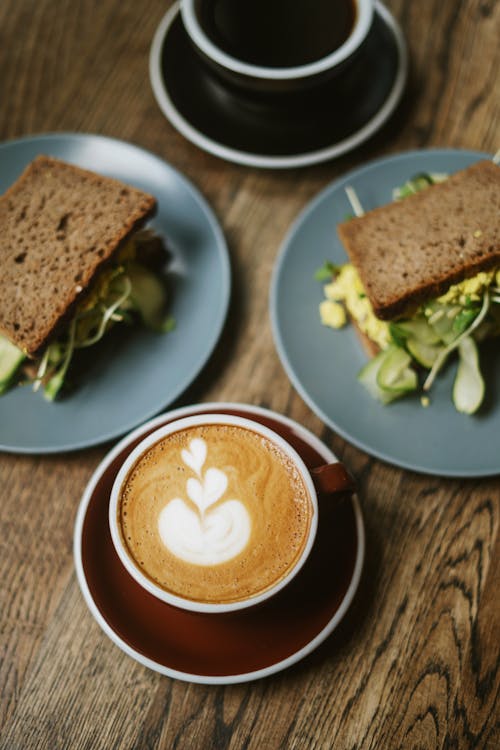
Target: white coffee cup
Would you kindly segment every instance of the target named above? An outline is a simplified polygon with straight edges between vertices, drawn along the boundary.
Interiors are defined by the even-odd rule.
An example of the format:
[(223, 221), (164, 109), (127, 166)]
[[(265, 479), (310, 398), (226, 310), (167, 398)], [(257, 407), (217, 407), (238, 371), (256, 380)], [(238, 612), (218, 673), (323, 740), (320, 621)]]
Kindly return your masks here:
[[(308, 557), (314, 544), (318, 521), (318, 504), (317, 491), (311, 473), (296, 450), (278, 434), (258, 422), (240, 416), (224, 414), (198, 414), (174, 421), (156, 430), (142, 440), (128, 456), (118, 472), (112, 489), (109, 508), (109, 522), (112, 540), (119, 558), (130, 575), (147, 591), (164, 602), (187, 610), (209, 613), (222, 613), (241, 609), (261, 603), (288, 585), (301, 569)], [(286, 466), (297, 472), (309, 504), (307, 523), (299, 555), (276, 582), (258, 593), (240, 598), (236, 601), (201, 601), (174, 593), (164, 588), (147, 575), (133, 558), (125, 540), (121, 517), (122, 509), (122, 496), (131, 472), (158, 446), (170, 436), (176, 437), (197, 428), (208, 429), (213, 425), (232, 428), (241, 428), (251, 440), (262, 441), (275, 449), (286, 458)], [(167, 517), (179, 520), (174, 514), (180, 509), (193, 530), (195, 521), (192, 501), (199, 502), (199, 510), (203, 511), (203, 504), (207, 502), (201, 497), (199, 501), (194, 490), (200, 493), (202, 486), (212, 493), (212, 514), (218, 500), (236, 513), (231, 529), (235, 530), (230, 544), (235, 544), (237, 556), (240, 542), (245, 544), (245, 531), (241, 532), (241, 516), (245, 512), (235, 504), (239, 500), (232, 500), (231, 509), (216, 485), (224, 471), (207, 465), (207, 449), (200, 445), (203, 441), (198, 438), (198, 443), (178, 450), (179, 466), (175, 469), (182, 472), (182, 485), (187, 488), (188, 502), (184, 503), (185, 498), (175, 498), (176, 506), (171, 505), (173, 496), (161, 497), (162, 511), (153, 517), (158, 519), (157, 529), (152, 532), (159, 535), (167, 546), (173, 544), (174, 554), (185, 555), (184, 546), (179, 553), (180, 536), (169, 539), (169, 526), (162, 524)], [(188, 539), (189, 554), (198, 554), (194, 541)], [(342, 464), (332, 464), (321, 468), (328, 474), (328, 466), (339, 468)], [(193, 564), (200, 564), (196, 557)], [(229, 544), (225, 538), (224, 544)]]

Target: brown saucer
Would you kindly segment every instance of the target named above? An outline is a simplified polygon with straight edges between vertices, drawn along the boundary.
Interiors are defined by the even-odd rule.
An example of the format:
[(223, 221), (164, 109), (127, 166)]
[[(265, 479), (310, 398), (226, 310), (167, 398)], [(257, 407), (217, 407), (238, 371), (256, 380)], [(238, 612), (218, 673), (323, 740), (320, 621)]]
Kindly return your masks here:
[(113, 547), (108, 525), (108, 501), (114, 478), (123, 459), (143, 437), (154, 429), (175, 419), (195, 413), (231, 413), (253, 418), (273, 429), (289, 441), (311, 468), (336, 458), (316, 437), (294, 422), (273, 412), (241, 404), (207, 404), (183, 408), (167, 413), (144, 425), (118, 444), (97, 468), (82, 498), (75, 525), (74, 553), (78, 580), (87, 603), (96, 620), (115, 643), (139, 662), (169, 676), (200, 683), (225, 683), (240, 682), (272, 674), (296, 662), (319, 645), (334, 629), (349, 606), (359, 582), (364, 553), (364, 531), (357, 497), (348, 495), (336, 504), (327, 497), (321, 497), (318, 534), (310, 557), (295, 579), (272, 599), (256, 607), (227, 614), (203, 614), (185, 611), (159, 601), (141, 588), (123, 567)]

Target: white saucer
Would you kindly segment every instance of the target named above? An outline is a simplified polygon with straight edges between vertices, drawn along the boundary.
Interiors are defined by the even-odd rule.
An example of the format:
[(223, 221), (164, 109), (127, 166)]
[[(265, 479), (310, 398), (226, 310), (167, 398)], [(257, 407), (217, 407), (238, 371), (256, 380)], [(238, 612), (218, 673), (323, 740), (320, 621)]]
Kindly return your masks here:
[[(401, 29), (388, 9), (376, 0), (374, 25), (369, 35), (377, 35), (377, 40), (372, 39), (369, 68), (377, 78), (369, 82), (364, 75), (361, 93), (352, 95), (347, 107), (345, 90), (340, 98), (345, 104), (334, 112), (330, 103), (325, 105), (329, 109), (308, 111), (309, 105), (303, 102), (292, 112), (277, 108), (274, 102), (243, 99), (242, 95), (221, 85), (198, 59), (181, 22), (177, 1), (164, 16), (155, 34), (150, 53), (150, 80), (158, 105), (172, 125), (190, 141), (205, 151), (232, 162), (257, 167), (280, 168), (300, 167), (329, 160), (353, 149), (375, 134), (387, 121), (400, 101), (406, 83), (408, 66), (406, 45)], [(331, 102), (339, 85), (329, 83), (323, 102)], [(324, 133), (334, 133), (336, 124), (344, 118), (347, 123), (333, 136)], [(314, 134), (314, 128), (324, 128), (320, 140)], [(350, 122), (355, 123), (350, 131), (345, 129)], [(352, 118), (351, 109), (358, 113)]]

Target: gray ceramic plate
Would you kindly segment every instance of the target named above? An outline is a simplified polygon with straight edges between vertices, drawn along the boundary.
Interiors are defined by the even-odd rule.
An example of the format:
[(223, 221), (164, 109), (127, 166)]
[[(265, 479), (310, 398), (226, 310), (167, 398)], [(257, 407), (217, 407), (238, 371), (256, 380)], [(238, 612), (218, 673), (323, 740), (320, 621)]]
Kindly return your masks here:
[(355, 378), (367, 359), (351, 326), (337, 332), (320, 324), (318, 306), (323, 297), (322, 284), (314, 280), (314, 271), (326, 261), (345, 262), (346, 256), (336, 234), (336, 225), (352, 210), (345, 194), (347, 184), (354, 187), (365, 210), (390, 202), (393, 188), (421, 171), (454, 172), (487, 155), (478, 152), (451, 150), (427, 150), (405, 153), (376, 161), (352, 172), (330, 185), (309, 204), (293, 225), (280, 252), (271, 287), (271, 314), (276, 345), (282, 362), (294, 386), (315, 413), (327, 424), (346, 439), (372, 455), (399, 466), (421, 472), (446, 476), (486, 476), (500, 473), (500, 349), (497, 341), (489, 342), (482, 350), (481, 359), (487, 394), (481, 411), (474, 417), (457, 414), (450, 398), (455, 368), (451, 364), (432, 389), (430, 407), (423, 409), (417, 396), (397, 401), (386, 407), (373, 400)]
[(213, 213), (200, 194), (181, 174), (155, 155), (127, 143), (99, 136), (78, 134), (49, 134), (3, 143), (0, 147), (0, 194), (6, 189), (37, 154), (45, 153), (122, 180), (152, 193), (158, 198), (158, 213), (149, 225), (166, 238), (172, 255), (172, 313), (176, 322), (175, 331), (165, 335), (132, 328), (121, 334), (112, 332), (105, 346), (97, 347), (95, 358), (71, 395), (57, 403), (47, 403), (40, 393), (34, 394), (30, 387), (17, 388), (0, 398), (0, 450), (22, 453), (48, 453), (79, 449), (115, 438), (157, 413), (181, 394), (198, 374), (210, 355), (220, 335), (226, 316), (230, 293), (230, 268), (225, 240)]

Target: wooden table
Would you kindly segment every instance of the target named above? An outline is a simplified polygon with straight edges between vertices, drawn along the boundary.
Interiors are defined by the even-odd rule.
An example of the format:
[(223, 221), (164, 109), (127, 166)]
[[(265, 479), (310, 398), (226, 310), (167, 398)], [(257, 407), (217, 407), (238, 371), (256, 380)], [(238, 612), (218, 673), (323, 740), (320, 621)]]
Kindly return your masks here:
[(268, 316), (268, 286), (278, 247), (292, 220), (311, 197), (335, 177), (369, 159), (407, 149), (431, 146), (462, 147), (493, 151), (499, 148), (500, 4), (490, 0), (425, 0), (390, 0), (389, 5), (406, 32), (413, 69), (406, 101), (393, 122), (362, 148), (336, 161), (299, 170), (269, 171), (232, 165), (203, 152), (180, 136), (158, 110), (148, 80), (148, 53), (153, 34), (169, 3), (164, 0), (80, 0), (3, 0), (0, 4), (0, 140), (49, 131), (95, 132), (134, 142), (158, 154), (188, 176), (211, 202), (227, 236), (233, 265), (235, 293), (227, 327), (211, 362), (178, 403), (226, 400), (243, 401), (272, 408), (299, 421), (327, 442), (358, 478), (368, 540), (365, 571), (356, 601), (339, 629), (313, 657), (274, 677), (238, 686), (205, 686), (179, 682), (146, 669), (120, 651), (103, 633), (89, 613), (78, 588), (72, 557), (73, 524), (81, 492), (109, 445), (55, 457), (0, 455), (1, 537), (0, 747), (10, 750), (76, 748), (378, 748), (500, 748), (499, 702), (500, 558), (496, 541), (500, 514), (500, 479), (466, 481), (443, 479), (404, 471), (371, 458), (324, 427), (291, 387), (275, 351)]

